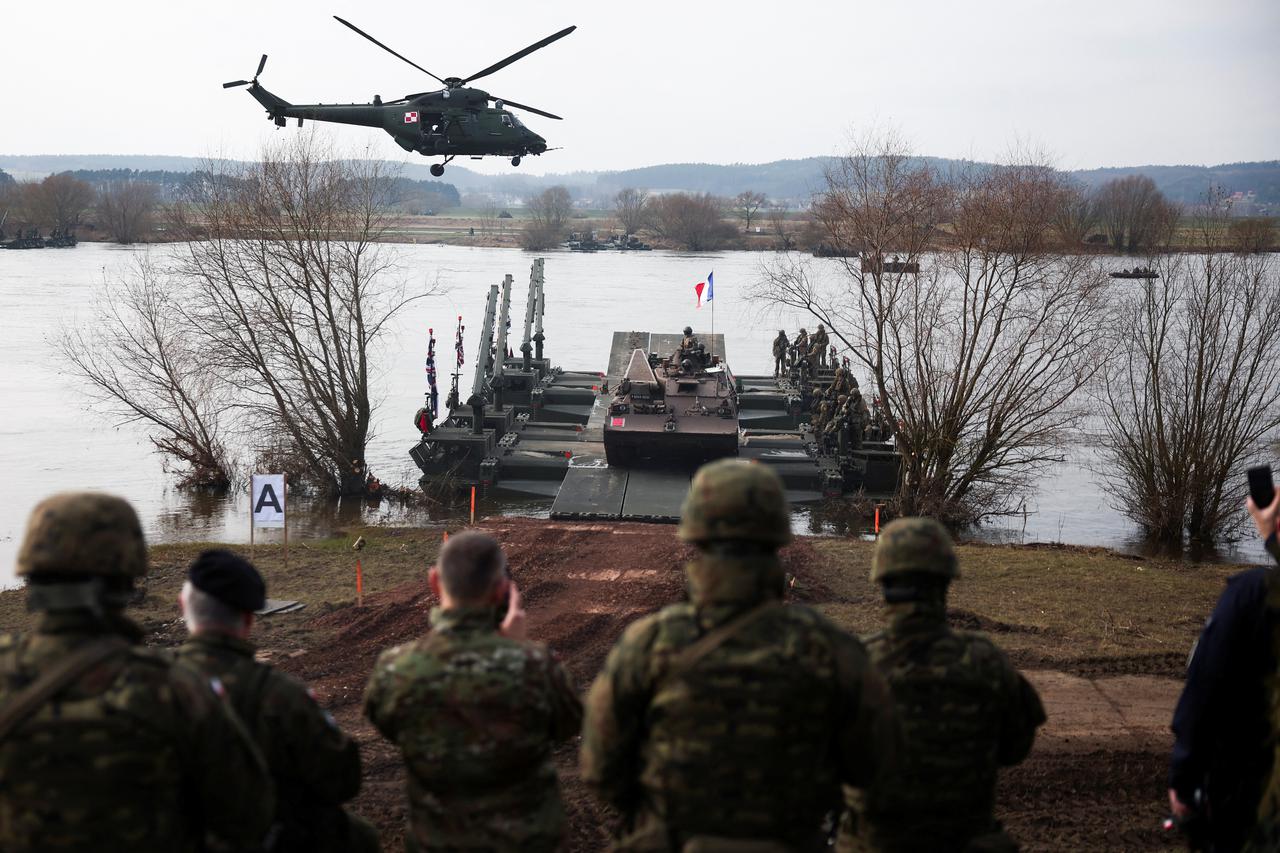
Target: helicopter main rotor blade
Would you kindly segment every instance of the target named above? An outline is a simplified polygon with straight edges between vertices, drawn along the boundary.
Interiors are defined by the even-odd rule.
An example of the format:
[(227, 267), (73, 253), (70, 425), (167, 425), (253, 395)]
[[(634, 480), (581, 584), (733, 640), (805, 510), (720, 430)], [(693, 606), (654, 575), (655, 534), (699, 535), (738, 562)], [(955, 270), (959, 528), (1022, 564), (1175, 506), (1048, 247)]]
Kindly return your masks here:
[(255, 71), (254, 79), (256, 80), (258, 76), (260, 76), (265, 66), (267, 59), (268, 58), (266, 54), (263, 54), (256, 72)]
[(251, 81), (243, 80), (239, 80), (222, 84), (223, 89), (241, 86), (245, 86), (250, 85)]
[(462, 81), (464, 85), (493, 73), (522, 58), (568, 35), (576, 29), (576, 24), (545, 38), (469, 77)]
[(334, 17), (337, 21), (373, 43), (420, 71), (435, 79), (443, 85), (447, 85), (444, 80), (392, 49), (375, 38), (349, 22), (340, 17), (335, 15)]
[(536, 108), (518, 103), (507, 99), (490, 96), (490, 100), (501, 101), (505, 106), (509, 106), (540, 115), (555, 120), (562, 120), (562, 117), (550, 113)]

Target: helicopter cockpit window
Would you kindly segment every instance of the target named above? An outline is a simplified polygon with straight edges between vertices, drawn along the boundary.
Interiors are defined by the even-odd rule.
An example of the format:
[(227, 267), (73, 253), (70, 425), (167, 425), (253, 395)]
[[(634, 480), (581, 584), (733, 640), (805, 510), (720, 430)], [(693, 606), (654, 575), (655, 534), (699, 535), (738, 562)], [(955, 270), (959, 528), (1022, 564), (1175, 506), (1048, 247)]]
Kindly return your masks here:
[(518, 117), (514, 115), (509, 114), (505, 117), (511, 120), (512, 126), (517, 127), (523, 127), (522, 123)]
[(503, 114), (501, 118), (502, 124), (508, 127), (513, 127), (515, 126), (511, 116), (508, 114)]

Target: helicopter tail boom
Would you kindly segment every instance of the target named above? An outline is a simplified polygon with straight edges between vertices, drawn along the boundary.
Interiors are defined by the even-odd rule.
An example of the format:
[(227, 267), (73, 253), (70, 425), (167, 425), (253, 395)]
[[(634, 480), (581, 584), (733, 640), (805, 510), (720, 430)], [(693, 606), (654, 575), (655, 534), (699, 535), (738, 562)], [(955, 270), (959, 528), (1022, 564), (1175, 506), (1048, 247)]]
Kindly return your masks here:
[(249, 94), (265, 108), (271, 118), (279, 123), (288, 115), (288, 111), (293, 105), (272, 93), (259, 84), (255, 82), (248, 89)]

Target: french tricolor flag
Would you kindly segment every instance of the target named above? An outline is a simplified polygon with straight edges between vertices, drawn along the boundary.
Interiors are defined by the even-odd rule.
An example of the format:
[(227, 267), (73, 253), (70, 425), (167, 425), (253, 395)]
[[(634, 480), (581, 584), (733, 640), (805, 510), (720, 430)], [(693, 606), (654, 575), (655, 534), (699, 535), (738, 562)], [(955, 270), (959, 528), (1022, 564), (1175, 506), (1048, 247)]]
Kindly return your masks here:
[(711, 302), (714, 298), (714, 274), (713, 272), (708, 275), (706, 282), (698, 282), (694, 287), (697, 298), (697, 308), (702, 306), (704, 290), (706, 295), (705, 302)]

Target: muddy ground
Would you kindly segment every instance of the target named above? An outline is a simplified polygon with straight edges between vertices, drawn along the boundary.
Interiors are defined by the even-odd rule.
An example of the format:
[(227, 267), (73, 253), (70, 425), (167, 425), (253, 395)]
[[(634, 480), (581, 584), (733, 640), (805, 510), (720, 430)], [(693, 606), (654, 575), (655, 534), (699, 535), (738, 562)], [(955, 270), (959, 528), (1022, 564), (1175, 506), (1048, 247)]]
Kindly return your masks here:
[[(1029, 851), (1179, 849), (1159, 828), (1164, 812), (1164, 778), (1170, 739), (1167, 729), (1187, 650), (1232, 567), (1125, 558), (1100, 549), (967, 546), (959, 549), (963, 575), (954, 590), (952, 620), (957, 626), (989, 632), (1041, 690), (1050, 717), (1028, 762), (1001, 774), (998, 814)], [(441, 531), (363, 529), (333, 539), (295, 545), (286, 571), (278, 549), (260, 547), (257, 556), (273, 598), (298, 598), (309, 606), (299, 613), (262, 619), (258, 633), (262, 656), (306, 681), (361, 745), (367, 778), (354, 808), (379, 825), (387, 851), (401, 851), (404, 817), (403, 773), (397, 753), (363, 720), (359, 700), (378, 651), (424, 633), (431, 600), (424, 574), (438, 547)], [(505, 543), (529, 611), (531, 637), (551, 645), (584, 691), (625, 625), (683, 596), (682, 564), (689, 554), (668, 526), (597, 524), (502, 518), (481, 523)], [(872, 544), (853, 540), (803, 539), (783, 551), (787, 567), (795, 576), (792, 597), (817, 607), (852, 632), (874, 631), (880, 620), (877, 595), (867, 578)], [(147, 592), (134, 611), (158, 645), (180, 643), (183, 633), (172, 602), (196, 545), (155, 547)], [(570, 822), (567, 850), (592, 851), (604, 848), (613, 818), (577, 781), (575, 743), (556, 753)], [(0, 594), (0, 629), (28, 625), (18, 590)], [(363, 607), (354, 604), (354, 558), (349, 544), (359, 532), (370, 544), (360, 554), (365, 592)]]

